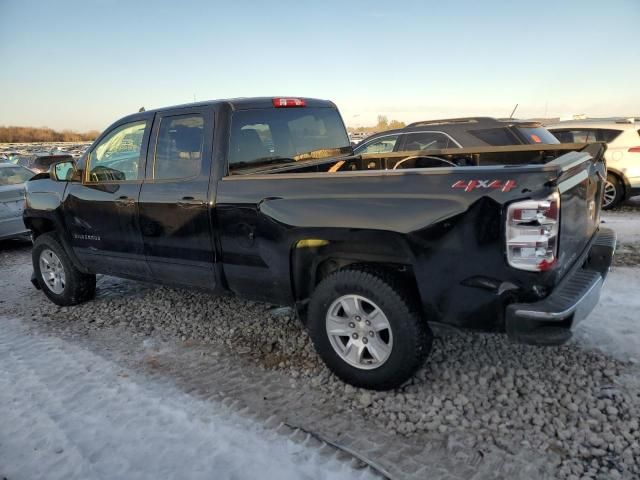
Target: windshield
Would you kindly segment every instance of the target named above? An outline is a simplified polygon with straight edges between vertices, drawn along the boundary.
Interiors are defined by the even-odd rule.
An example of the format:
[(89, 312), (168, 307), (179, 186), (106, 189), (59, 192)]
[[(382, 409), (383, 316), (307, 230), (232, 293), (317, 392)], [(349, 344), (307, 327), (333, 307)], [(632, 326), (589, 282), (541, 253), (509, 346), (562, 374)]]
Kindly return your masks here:
[(23, 183), (27, 181), (36, 174), (26, 168), (18, 166), (12, 166), (10, 167), (0, 167), (0, 186), (14, 185)]
[(278, 108), (241, 110), (234, 113), (232, 119), (229, 152), (229, 169), (232, 174), (248, 169), (253, 169), (264, 166), (275, 167), (298, 161), (329, 158), (352, 154), (352, 149), (342, 120), (337, 110), (333, 108)]

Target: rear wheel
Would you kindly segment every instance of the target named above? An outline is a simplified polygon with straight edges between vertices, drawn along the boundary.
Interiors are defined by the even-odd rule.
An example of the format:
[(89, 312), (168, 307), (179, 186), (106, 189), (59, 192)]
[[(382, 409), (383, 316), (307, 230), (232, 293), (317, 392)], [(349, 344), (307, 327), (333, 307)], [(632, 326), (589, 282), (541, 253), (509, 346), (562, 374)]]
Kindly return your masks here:
[(422, 366), (431, 349), (432, 335), (409, 291), (393, 276), (384, 272), (377, 272), (354, 268), (347, 268), (333, 273), (319, 284), (310, 301), (308, 313), (309, 330), (316, 350), (326, 364), (338, 377), (354, 386), (378, 390), (390, 389), (402, 385)]
[(75, 305), (91, 299), (95, 296), (96, 280), (95, 275), (82, 273), (75, 267), (64, 249), (53, 234), (48, 233), (40, 236), (35, 240), (32, 252), (32, 261), (36, 280), (49, 299), (58, 305), (65, 306)]
[(616, 175), (609, 173), (607, 176), (607, 180), (605, 184), (604, 191), (602, 208), (606, 210), (612, 209), (616, 207), (621, 201), (623, 197), (624, 192), (624, 188), (622, 183)]

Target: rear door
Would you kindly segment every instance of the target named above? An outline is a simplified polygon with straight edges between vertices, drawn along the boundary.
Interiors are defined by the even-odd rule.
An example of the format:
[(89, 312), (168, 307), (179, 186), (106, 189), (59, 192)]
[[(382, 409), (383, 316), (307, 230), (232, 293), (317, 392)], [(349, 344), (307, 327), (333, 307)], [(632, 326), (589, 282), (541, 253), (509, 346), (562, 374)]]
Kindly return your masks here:
[(153, 126), (144, 183), (141, 190), (139, 208), (139, 216), (145, 255), (154, 278), (167, 283), (195, 286), (211, 289), (216, 287), (214, 271), (215, 254), (212, 241), (208, 198), (211, 164), (213, 129), (213, 110), (206, 108), (195, 108), (157, 114)]
[(144, 164), (153, 114), (145, 114), (137, 120), (117, 124), (106, 132), (88, 154), (81, 182), (69, 182), (63, 209), (73, 248), (84, 264), (94, 271), (100, 273), (147, 278), (149, 273), (146, 263), (138, 219), (138, 198), (144, 174)]

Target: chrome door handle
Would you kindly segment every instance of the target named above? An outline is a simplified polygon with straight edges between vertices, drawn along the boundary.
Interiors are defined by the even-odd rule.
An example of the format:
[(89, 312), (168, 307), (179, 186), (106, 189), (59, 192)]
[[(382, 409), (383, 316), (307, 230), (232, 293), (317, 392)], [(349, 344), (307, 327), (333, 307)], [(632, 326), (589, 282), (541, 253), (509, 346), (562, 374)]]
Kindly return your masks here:
[(119, 198), (114, 201), (118, 204), (122, 206), (132, 206), (135, 204), (135, 200), (126, 196), (120, 196)]
[(206, 202), (202, 200), (198, 200), (192, 197), (183, 197), (182, 199), (177, 202), (177, 206), (184, 208), (195, 207), (200, 207), (205, 206)]

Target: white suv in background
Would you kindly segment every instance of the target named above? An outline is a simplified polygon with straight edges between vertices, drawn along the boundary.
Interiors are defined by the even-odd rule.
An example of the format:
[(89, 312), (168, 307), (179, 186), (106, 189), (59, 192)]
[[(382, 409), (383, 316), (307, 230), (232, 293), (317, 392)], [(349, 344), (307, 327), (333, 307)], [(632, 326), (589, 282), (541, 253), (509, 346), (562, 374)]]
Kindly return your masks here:
[(547, 125), (547, 129), (553, 133), (561, 143), (582, 143), (598, 141), (607, 142), (607, 149), (605, 156), (608, 172), (603, 201), (603, 209), (609, 209), (613, 208), (630, 197), (640, 194), (640, 122), (633, 118), (626, 119), (621, 118), (617, 119), (592, 119), (568, 121)]

